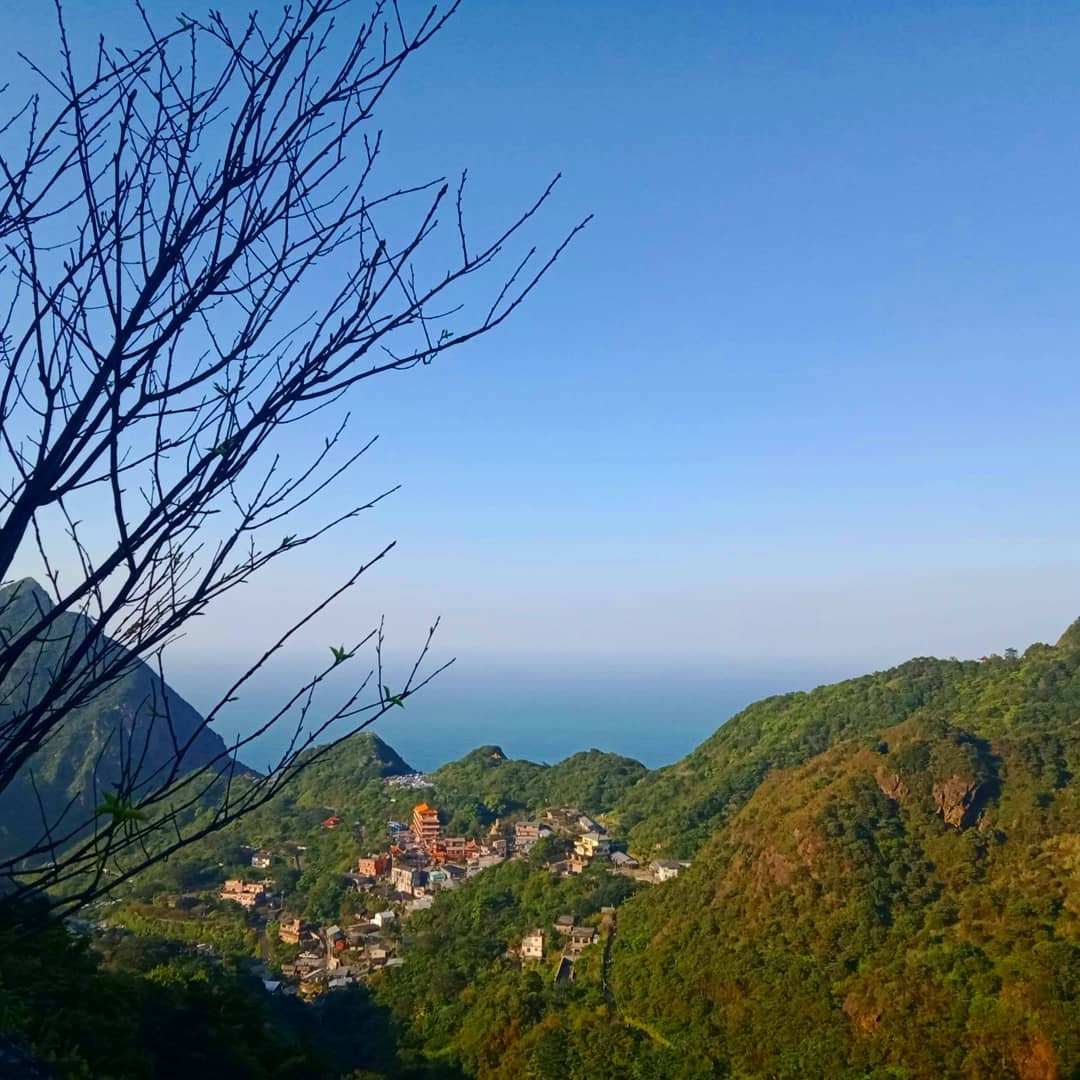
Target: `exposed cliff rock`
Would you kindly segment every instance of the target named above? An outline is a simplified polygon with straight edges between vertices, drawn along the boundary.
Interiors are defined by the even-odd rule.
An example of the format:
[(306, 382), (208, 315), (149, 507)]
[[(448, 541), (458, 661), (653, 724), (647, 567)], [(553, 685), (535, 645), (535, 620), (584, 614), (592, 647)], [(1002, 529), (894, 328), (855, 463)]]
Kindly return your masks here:
[(891, 772), (883, 768), (878, 768), (876, 775), (877, 783), (883, 794), (894, 801), (901, 802), (908, 796), (909, 790), (899, 773)]
[(945, 780), (934, 784), (932, 792), (936, 810), (947, 824), (959, 830), (975, 824), (978, 813), (977, 797), (979, 793), (980, 785), (974, 781), (954, 774)]

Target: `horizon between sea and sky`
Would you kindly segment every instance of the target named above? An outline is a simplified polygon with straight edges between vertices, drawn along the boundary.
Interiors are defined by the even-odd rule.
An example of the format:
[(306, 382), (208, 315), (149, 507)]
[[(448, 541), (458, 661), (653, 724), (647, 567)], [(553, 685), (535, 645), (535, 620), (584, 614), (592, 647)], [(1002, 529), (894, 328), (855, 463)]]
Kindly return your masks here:
[[(833, 3), (466, 3), (441, 36), (408, 67), (382, 107), (386, 184), (469, 171), (472, 220), (481, 235), (525, 205), (557, 171), (564, 176), (539, 228), (550, 245), (587, 212), (597, 215), (518, 315), (496, 333), (427, 368), (374, 383), (350, 401), (352, 438), (381, 437), (345, 490), (310, 507), (311, 519), (400, 483), (401, 492), (217, 605), (175, 646), (170, 682), (199, 707), (291, 620), (392, 539), (397, 550), (299, 639), (278, 670), (222, 719), (223, 734), (256, 722), (279, 690), (386, 614), (389, 646), (400, 670), (436, 615), (443, 618), (433, 655), (457, 664), (377, 731), (417, 767), (429, 768), (487, 741), (541, 761), (595, 745), (658, 764), (677, 759), (749, 700), (895, 664), (913, 655), (975, 656), (1056, 638), (1080, 612), (1080, 509), (1074, 472), (1080, 336), (1080, 139), (1080, 10), (1064, 3), (861, 6)], [(34, 86), (14, 50), (50, 64), (57, 54), (50, 5), (20, 5), (8, 13), (0, 57), (11, 102)], [(68, 4), (73, 41), (132, 34), (130, 3)], [(171, 24), (181, 5), (149, 0), (150, 16)], [(312, 432), (299, 430), (282, 444), (299, 455)], [(216, 6), (240, 19), (249, 5), (229, 0)]]

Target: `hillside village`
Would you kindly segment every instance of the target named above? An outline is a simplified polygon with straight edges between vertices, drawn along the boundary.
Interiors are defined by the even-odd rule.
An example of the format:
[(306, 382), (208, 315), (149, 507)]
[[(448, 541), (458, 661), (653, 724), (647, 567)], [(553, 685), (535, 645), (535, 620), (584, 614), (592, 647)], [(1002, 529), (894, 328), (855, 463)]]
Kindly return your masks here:
[[(438, 807), (425, 801), (415, 804), (408, 822), (387, 820), (384, 842), (357, 852), (353, 869), (343, 875), (351, 888), (377, 910), (369, 918), (349, 925), (319, 924), (289, 913), (289, 897), (274, 894), (272, 880), (227, 879), (216, 893), (219, 900), (236, 903), (257, 921), (265, 935), (277, 935), (272, 947), (281, 960), (264, 985), (273, 993), (296, 994), (308, 1001), (321, 993), (368, 981), (374, 975), (402, 964), (409, 939), (407, 924), (411, 915), (431, 908), (439, 892), (457, 889), (466, 881), (507, 860), (528, 858), (543, 842), (543, 860), (552, 876), (582, 875), (590, 866), (650, 884), (672, 880), (690, 862), (658, 859), (643, 867), (627, 852), (614, 847), (603, 823), (573, 807), (548, 808), (532, 819), (496, 820), (478, 837), (446, 835)], [(554, 980), (573, 979), (573, 963), (614, 926), (615, 908), (603, 908), (598, 925), (576, 925), (572, 915), (561, 915), (549, 926), (536, 926), (510, 947), (510, 956), (524, 967), (550, 961)], [(249, 858), (252, 869), (267, 870), (278, 860), (303, 860), (304, 845), (290, 845), (288, 850), (255, 849)], [(387, 788), (430, 791), (433, 783), (422, 773), (385, 777)], [(341, 829), (341, 817), (332, 815), (322, 821), (322, 830)]]

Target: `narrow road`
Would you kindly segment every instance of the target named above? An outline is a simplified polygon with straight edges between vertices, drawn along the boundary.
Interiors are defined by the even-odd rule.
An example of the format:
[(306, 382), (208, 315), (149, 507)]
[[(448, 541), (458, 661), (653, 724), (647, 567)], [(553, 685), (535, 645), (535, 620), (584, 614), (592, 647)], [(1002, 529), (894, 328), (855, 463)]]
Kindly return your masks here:
[(613, 943), (616, 931), (617, 912), (612, 912), (608, 934), (605, 942), (602, 965), (602, 990), (607, 1004), (610, 1010), (615, 1011), (616, 1007), (614, 994), (610, 984), (609, 976)]

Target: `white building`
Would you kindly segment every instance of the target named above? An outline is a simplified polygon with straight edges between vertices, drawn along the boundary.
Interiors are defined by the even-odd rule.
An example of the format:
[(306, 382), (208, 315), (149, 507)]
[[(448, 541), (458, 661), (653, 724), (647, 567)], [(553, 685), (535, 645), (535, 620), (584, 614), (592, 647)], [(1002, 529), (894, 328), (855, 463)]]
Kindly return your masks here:
[(521, 954), (523, 962), (542, 960), (544, 953), (544, 931), (538, 928), (529, 932), (523, 937), (521, 945)]
[(690, 862), (670, 860), (656, 860), (650, 864), (650, 869), (657, 882), (663, 882), (676, 878), (682, 870), (690, 866)]

